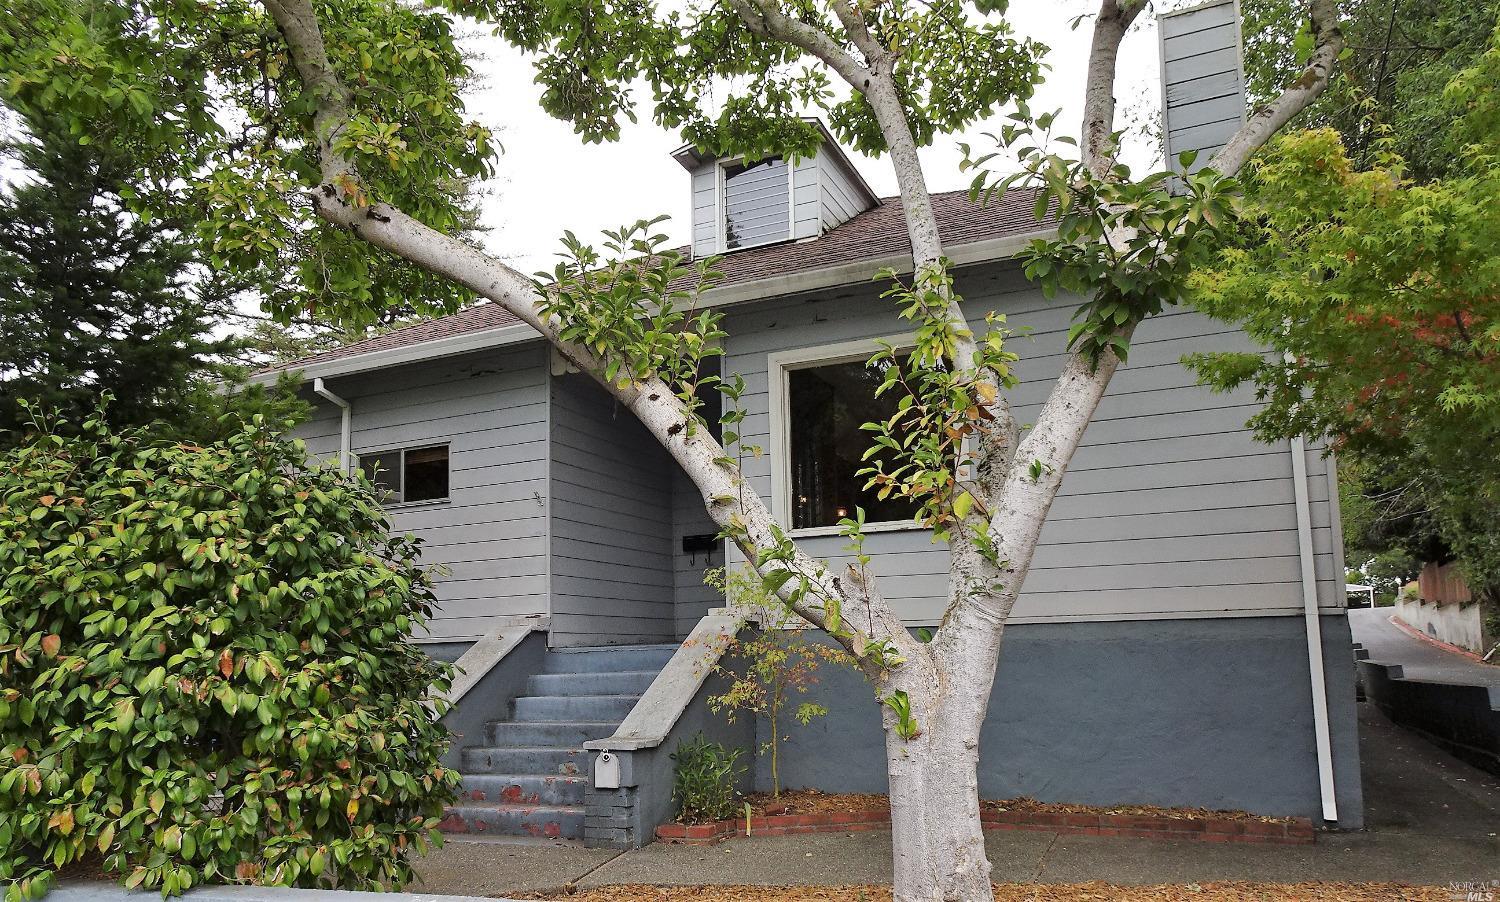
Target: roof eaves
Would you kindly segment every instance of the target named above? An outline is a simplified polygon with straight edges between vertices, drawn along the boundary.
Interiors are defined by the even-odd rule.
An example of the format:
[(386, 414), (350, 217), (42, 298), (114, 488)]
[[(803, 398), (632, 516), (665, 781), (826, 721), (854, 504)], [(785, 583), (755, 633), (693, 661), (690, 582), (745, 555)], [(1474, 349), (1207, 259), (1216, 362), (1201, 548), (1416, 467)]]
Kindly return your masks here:
[[(298, 367), (285, 367), (257, 374), (249, 380), (254, 383), (272, 383), (284, 372), (300, 372), (304, 380), (344, 376), (539, 339), (540, 335), (527, 324), (515, 324), (463, 333), (418, 343), (339, 357)], [(870, 258), (730, 284), (710, 289), (701, 294), (702, 307), (720, 307), (867, 282), (884, 268), (907, 274), (914, 268), (910, 253)], [(1034, 239), (1056, 235), (1052, 228), (953, 245), (947, 249), (947, 257), (956, 267), (1004, 260), (1016, 256)]]
[(292, 365), (257, 373), (249, 378), (249, 382), (259, 384), (274, 383), (284, 372), (300, 373), (305, 382), (317, 377), (328, 378), (351, 375), (411, 363), (424, 361), (540, 339), (540, 335), (528, 325), (522, 323), (466, 332), (421, 342), (342, 356), (298, 366)]

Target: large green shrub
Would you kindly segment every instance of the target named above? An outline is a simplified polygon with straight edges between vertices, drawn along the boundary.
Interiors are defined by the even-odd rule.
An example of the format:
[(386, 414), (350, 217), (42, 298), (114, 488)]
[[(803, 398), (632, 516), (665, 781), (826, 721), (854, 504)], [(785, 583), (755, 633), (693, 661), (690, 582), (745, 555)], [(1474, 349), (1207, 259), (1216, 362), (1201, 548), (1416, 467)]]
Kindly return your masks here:
[(437, 838), (434, 825), (458, 778), (438, 764), (448, 740), (433, 696), (447, 689), (450, 673), (404, 640), (429, 612), (432, 596), (412, 539), (389, 536), (383, 511), (366, 482), (304, 464), (304, 449), (257, 421), (206, 447), (166, 443), (89, 422), (64, 438), (46, 429), (0, 457), (0, 882), (11, 881), (7, 901), (42, 894), (59, 866), (81, 861), (119, 873), (128, 886), (158, 887), (169, 894), (206, 881), (365, 888), (403, 885), (412, 874), (409, 857)]

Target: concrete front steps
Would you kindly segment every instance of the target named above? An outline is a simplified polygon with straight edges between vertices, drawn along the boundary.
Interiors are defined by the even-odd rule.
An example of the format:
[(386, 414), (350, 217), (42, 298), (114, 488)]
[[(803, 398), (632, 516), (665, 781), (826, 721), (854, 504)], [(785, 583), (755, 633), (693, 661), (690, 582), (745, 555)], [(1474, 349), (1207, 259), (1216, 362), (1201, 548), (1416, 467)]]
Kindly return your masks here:
[(589, 756), (582, 743), (610, 736), (678, 648), (675, 644), (560, 649), (548, 651), (542, 671), (529, 677), (526, 694), (513, 699), (511, 719), (489, 723), (479, 744), (467, 747), (461, 753), (462, 784), (459, 803), (449, 808), (440, 827), (447, 833), (582, 840), (584, 827), (584, 794), (589, 778)]

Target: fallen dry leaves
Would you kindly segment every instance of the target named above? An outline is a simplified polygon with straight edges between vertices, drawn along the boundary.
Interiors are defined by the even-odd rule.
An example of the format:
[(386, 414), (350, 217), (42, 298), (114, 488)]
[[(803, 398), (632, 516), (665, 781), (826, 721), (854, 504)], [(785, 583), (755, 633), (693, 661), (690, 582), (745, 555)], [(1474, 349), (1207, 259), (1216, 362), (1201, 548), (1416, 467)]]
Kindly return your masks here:
[[(1435, 887), (1412, 887), (1395, 884), (1303, 883), (1291, 884), (1224, 882), (1146, 886), (1126, 886), (1093, 882), (1077, 884), (995, 884), (996, 902), (1170, 902), (1448, 902), (1453, 896), (1448, 889)], [(566, 899), (572, 902), (891, 902), (890, 887), (882, 886), (784, 887), (766, 886), (714, 886), (664, 887), (644, 885), (619, 885), (563, 894), (520, 896), (529, 899)]]

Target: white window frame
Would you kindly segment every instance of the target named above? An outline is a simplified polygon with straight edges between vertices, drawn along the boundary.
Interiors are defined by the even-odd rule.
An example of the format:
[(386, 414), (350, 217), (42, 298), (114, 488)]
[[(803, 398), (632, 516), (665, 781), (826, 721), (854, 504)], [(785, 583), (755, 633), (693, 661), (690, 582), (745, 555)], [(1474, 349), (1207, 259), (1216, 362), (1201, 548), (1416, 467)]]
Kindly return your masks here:
[[(899, 351), (915, 348), (915, 334), (905, 333), (881, 338), (862, 339), (767, 354), (768, 397), (772, 488), (771, 503), (773, 519), (792, 537), (838, 536), (841, 529), (838, 525), (791, 528), (791, 505), (789, 375), (790, 371), (827, 365), (867, 360), (880, 349), (882, 342), (893, 346)], [(931, 531), (909, 519), (892, 521), (866, 522), (864, 532)]]
[(764, 159), (771, 160), (780, 160), (786, 165), (787, 179), (788, 205), (786, 230), (784, 238), (770, 239), (756, 244), (737, 247), (733, 249), (728, 249), (726, 233), (727, 201), (726, 171), (729, 166), (744, 165), (744, 155), (716, 160), (715, 168), (716, 188), (716, 244), (719, 253), (737, 252), (790, 240), (794, 237), (795, 221), (795, 168), (786, 156), (776, 155)]
[[(392, 447), (386, 446), (374, 446), (354, 452), (354, 468), (363, 472), (363, 458), (394, 453), (400, 453), (399, 473), (402, 501), (383, 502), (382, 506), (387, 509), (395, 509), (447, 504), (451, 502), (453, 492), (452, 481), (453, 474), (451, 441), (444, 440)], [(441, 447), (447, 450), (447, 460), (449, 481), (448, 492), (444, 497), (411, 501), (405, 500), (405, 454), (410, 451), (424, 450), (437, 447)]]

